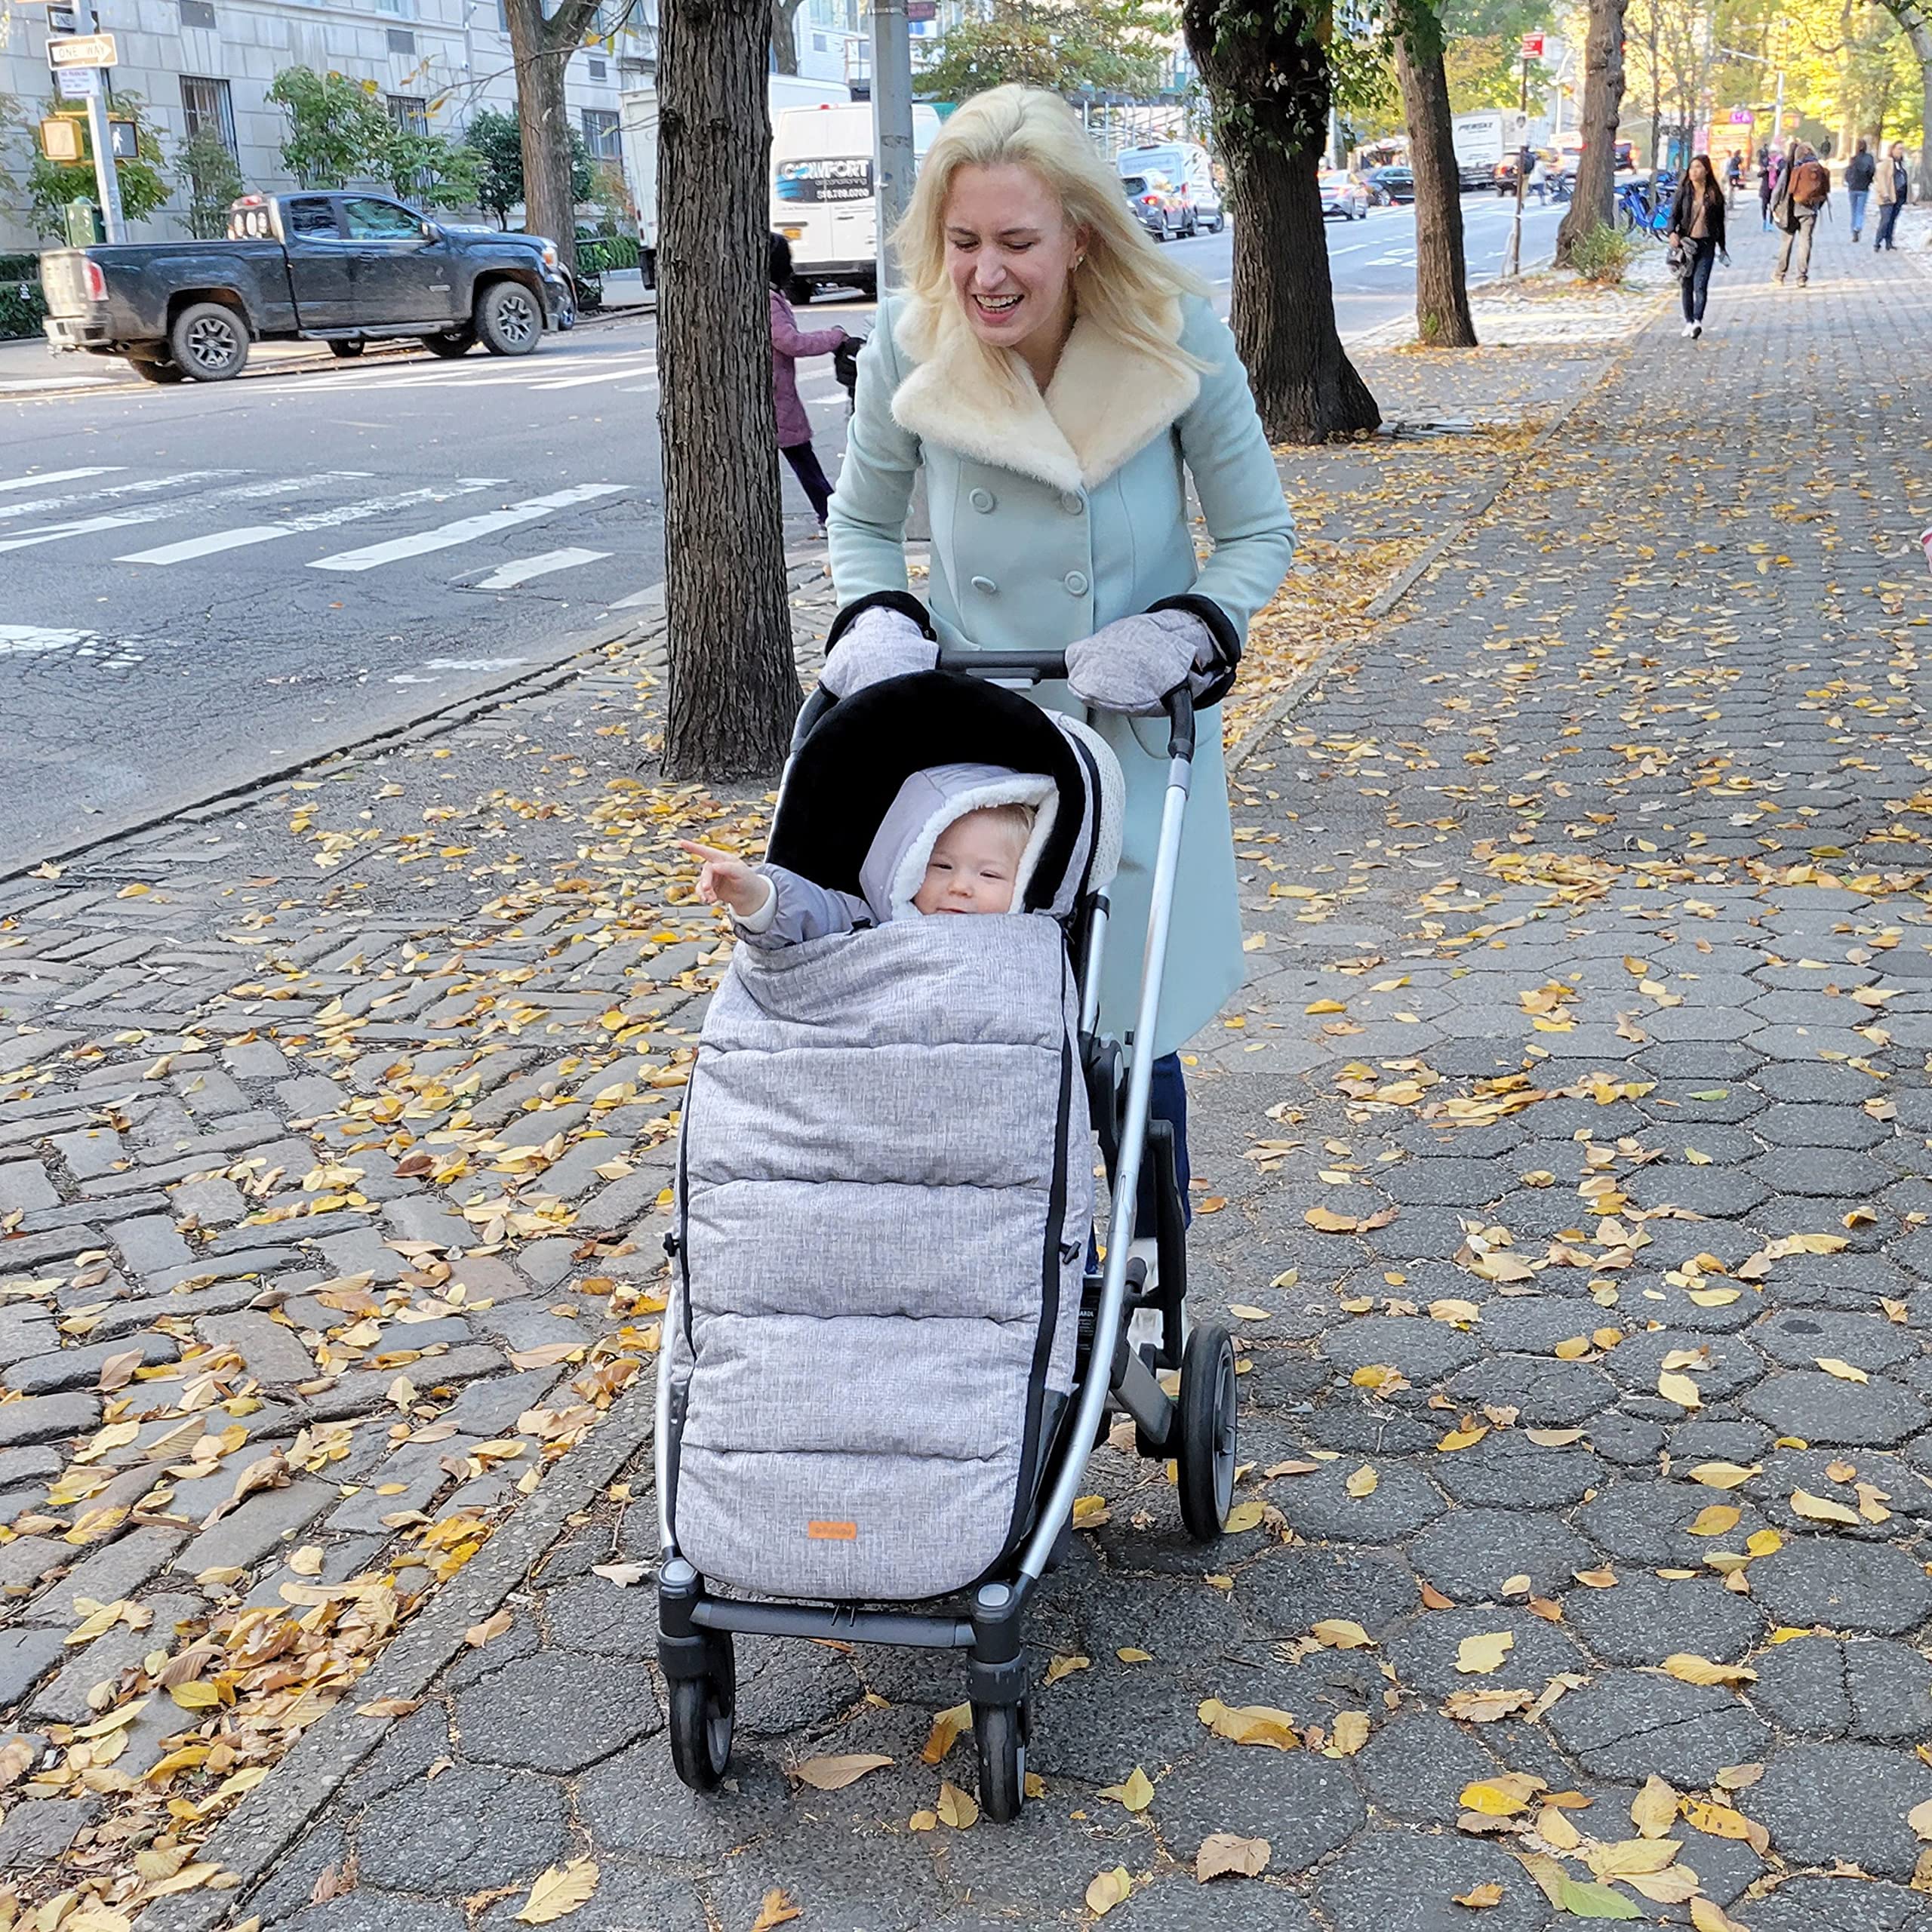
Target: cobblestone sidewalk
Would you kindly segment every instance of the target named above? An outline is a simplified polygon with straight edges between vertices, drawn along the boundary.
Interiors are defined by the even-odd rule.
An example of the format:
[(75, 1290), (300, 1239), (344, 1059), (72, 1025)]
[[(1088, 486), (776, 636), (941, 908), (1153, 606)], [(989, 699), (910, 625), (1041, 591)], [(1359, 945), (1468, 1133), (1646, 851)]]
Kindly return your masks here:
[[(595, 1863), (580, 1928), (921, 1927), (1090, 1922), (1089, 1886), (1118, 1869), (1122, 1925), (1361, 1932), (1533, 1932), (1581, 1912), (1767, 1932), (1927, 1932), (1913, 1814), (1932, 1795), (1927, 1521), (1932, 938), (1924, 885), (1925, 408), (1896, 384), (1932, 292), (1824, 245), (1809, 300), (1721, 283), (1726, 331), (1656, 380), (1595, 395), (1411, 595), (1399, 626), (1351, 655), (1253, 752), (1237, 783), (1254, 977), (1239, 1007), (1195, 1047), (1197, 1295), (1242, 1331), (1243, 1526), (1207, 1556), (1186, 1544), (1160, 1472), (1103, 1451), (1088, 1525), (1038, 1621), (1037, 1803), (1017, 1828), (969, 1823), (970, 1745), (928, 1739), (958, 1681), (929, 1657), (743, 1644), (737, 1789), (701, 1805), (672, 1780), (654, 1680), (648, 1451), (571, 1490), (602, 1435), (623, 1443), (654, 1339), (651, 1214), (716, 933), (675, 900), (668, 828), (751, 829), (762, 807), (633, 778), (651, 732), (651, 641), (614, 649), (606, 669), (0, 891), (0, 1306), (4, 1679), (0, 1859), (32, 1897), (138, 1863), (140, 1887), (68, 1907), (65, 1932), (245, 1920), (316, 1932), (509, 1926), (546, 1867)], [(234, 1822), (281, 1818), (291, 1843), (264, 1881), (210, 1890), (202, 1833), (266, 1774)], [(1197, 1880), (1195, 1860), (1213, 1834), (1266, 1842), (1260, 1876)], [(893, 1761), (831, 1793), (795, 1778), (808, 1758), (866, 1751)], [(383, 1648), (420, 1598), (457, 1658)], [(521, 1556), (509, 1539), (555, 1484), (561, 1537)], [(1208, 1700), (1272, 1712), (1244, 1749), (1203, 1720)]]

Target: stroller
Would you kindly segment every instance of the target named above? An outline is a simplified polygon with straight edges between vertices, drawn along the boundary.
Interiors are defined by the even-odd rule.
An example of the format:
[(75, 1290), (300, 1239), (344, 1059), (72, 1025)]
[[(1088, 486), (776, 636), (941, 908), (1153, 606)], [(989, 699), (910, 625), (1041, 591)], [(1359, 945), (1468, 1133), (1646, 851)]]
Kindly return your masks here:
[[(835, 703), (821, 688), (801, 709), (768, 845), (772, 862), (849, 893), (885, 813), (912, 773), (953, 763), (990, 763), (1044, 777), (1020, 916), (909, 919), (792, 947), (739, 947), (706, 1018), (684, 1110), (657, 1414), (660, 1639), (675, 1771), (694, 1790), (717, 1786), (732, 1748), (735, 1632), (964, 1651), (983, 1811), (997, 1822), (1019, 1815), (1030, 1724), (1023, 1621), (1034, 1589), (1066, 1553), (1083, 1472), (1115, 1408), (1131, 1417), (1140, 1454), (1176, 1460), (1183, 1524), (1204, 1543), (1221, 1534), (1235, 1472), (1236, 1362), (1226, 1328), (1185, 1322), (1185, 1219), (1171, 1125), (1149, 1118), (1152, 1043), (1195, 740), (1187, 688), (1169, 696), (1170, 760), (1135, 1029), (1123, 1043), (1101, 1036), (1097, 1020), (1124, 783), (1111, 749), (1084, 721), (1036, 706), (1011, 686), (1066, 676), (1059, 654), (965, 651)], [(1103, 1269), (1092, 1240), (1094, 1137), (1102, 1152), (1112, 1206)], [(1154, 1226), (1136, 1227), (1143, 1174), (1151, 1172)]]

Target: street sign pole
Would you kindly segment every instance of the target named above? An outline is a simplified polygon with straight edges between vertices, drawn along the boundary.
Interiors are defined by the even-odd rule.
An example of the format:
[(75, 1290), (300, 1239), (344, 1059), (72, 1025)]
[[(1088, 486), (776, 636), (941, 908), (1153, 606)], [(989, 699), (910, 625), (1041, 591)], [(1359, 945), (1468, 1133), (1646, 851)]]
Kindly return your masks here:
[(1515, 205), (1503, 272), (1506, 278), (1514, 278), (1520, 273), (1521, 227), (1525, 192), (1525, 164), (1528, 152), (1527, 114), (1529, 93), (1531, 56), (1526, 41), (1522, 60), (1520, 112), (1524, 118), (1521, 125), (1522, 137), (1515, 157)]
[[(105, 87), (99, 83), (100, 69), (95, 69), (97, 84), (88, 98), (88, 118), (106, 237), (110, 245), (125, 242), (126, 237)], [(92, 0), (71, 0), (76, 32), (85, 36), (97, 30)]]
[(914, 168), (911, 67), (907, 0), (874, 0), (871, 14), (872, 82), (872, 95), (875, 123), (875, 195), (878, 289), (881, 294), (900, 283), (900, 267), (889, 238), (905, 213), (912, 192)]

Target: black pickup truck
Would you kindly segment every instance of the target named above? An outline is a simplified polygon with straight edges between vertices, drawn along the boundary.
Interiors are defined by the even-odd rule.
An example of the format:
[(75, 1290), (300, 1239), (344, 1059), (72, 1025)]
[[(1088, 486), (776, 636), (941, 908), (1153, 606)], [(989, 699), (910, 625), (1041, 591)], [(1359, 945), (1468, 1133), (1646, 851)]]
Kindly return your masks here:
[(437, 355), (460, 357), (479, 341), (492, 353), (520, 355), (535, 350), (546, 328), (570, 328), (576, 319), (575, 291), (552, 242), (537, 236), (439, 223), (395, 201), (368, 193), (315, 192), (245, 197), (231, 206), (228, 239), (97, 246), (46, 252), (40, 270), (48, 310), (44, 331), (54, 349), (125, 357), (144, 379), (158, 383), (223, 380), (242, 370), (254, 339), (322, 339), (340, 356), (356, 355), (369, 340), (415, 336)]

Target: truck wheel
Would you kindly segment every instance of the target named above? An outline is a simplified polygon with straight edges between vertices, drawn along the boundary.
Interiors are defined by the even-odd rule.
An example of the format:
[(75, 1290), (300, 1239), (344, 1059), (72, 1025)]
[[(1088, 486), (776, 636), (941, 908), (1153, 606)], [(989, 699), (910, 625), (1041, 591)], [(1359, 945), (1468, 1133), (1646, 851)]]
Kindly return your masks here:
[(501, 355), (523, 355), (532, 352), (538, 345), (543, 329), (543, 317), (536, 299), (519, 282), (505, 281), (491, 284), (477, 300), (475, 314), (475, 333), (489, 352)]
[(184, 372), (175, 364), (150, 358), (128, 357), (128, 360), (135, 374), (142, 380), (158, 384), (174, 384), (186, 380)]
[(361, 356), (367, 344), (362, 338), (331, 339), (327, 344), (331, 352), (337, 358), (349, 359)]
[(420, 337), (422, 346), (438, 357), (453, 359), (466, 355), (475, 343), (476, 334), (473, 328), (464, 327)]
[(249, 350), (249, 335), (245, 320), (220, 303), (191, 304), (180, 313), (170, 331), (168, 342), (171, 359), (188, 378), (199, 382), (231, 379), (245, 367)]

